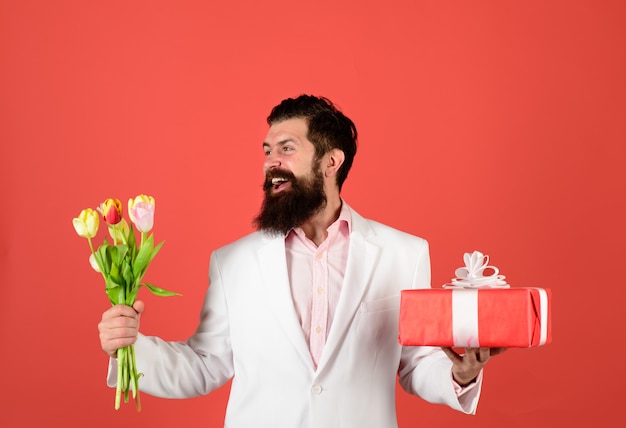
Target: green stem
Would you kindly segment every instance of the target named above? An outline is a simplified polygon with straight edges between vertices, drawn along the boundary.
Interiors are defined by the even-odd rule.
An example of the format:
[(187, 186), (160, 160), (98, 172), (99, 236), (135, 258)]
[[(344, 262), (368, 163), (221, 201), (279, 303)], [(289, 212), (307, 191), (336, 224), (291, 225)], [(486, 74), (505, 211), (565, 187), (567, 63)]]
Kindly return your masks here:
[(115, 400), (115, 409), (118, 410), (121, 404), (121, 400), (123, 376), (123, 368), (124, 352), (124, 348), (117, 349), (117, 359), (118, 365), (117, 380)]
[[(120, 236), (121, 236), (123, 245), (127, 245), (128, 243), (128, 238), (124, 233), (124, 231), (122, 227), (121, 226), (122, 223), (118, 223), (117, 228)], [(116, 235), (117, 237), (117, 232)]]
[(137, 372), (136, 363), (135, 352), (134, 345), (131, 345), (130, 348), (131, 359), (132, 375), (133, 399), (134, 398), (136, 402), (136, 407), (137, 411), (141, 411), (140, 394), (138, 382), (139, 376)]
[(120, 304), (126, 304), (126, 293), (125, 286), (119, 286), (118, 289), (117, 303)]

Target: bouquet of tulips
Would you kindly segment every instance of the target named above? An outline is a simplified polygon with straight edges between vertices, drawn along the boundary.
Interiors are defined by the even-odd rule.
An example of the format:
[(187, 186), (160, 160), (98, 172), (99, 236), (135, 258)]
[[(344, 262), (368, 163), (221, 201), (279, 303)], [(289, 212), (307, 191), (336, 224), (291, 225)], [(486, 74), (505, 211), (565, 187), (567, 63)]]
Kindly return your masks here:
[[(102, 274), (105, 282), (105, 290), (112, 305), (121, 304), (132, 306), (136, 299), (140, 287), (145, 286), (154, 294), (160, 296), (180, 295), (177, 293), (168, 291), (142, 281), (149, 265), (162, 247), (163, 241), (155, 246), (153, 235), (148, 233), (153, 229), (154, 220), (155, 202), (152, 196), (140, 195), (128, 201), (128, 213), (131, 221), (130, 225), (123, 217), (122, 203), (117, 199), (107, 199), (95, 210), (88, 208), (81, 211), (78, 217), (73, 219), (73, 226), (80, 237), (87, 238), (91, 252), (89, 261), (94, 270)], [(138, 380), (141, 374), (137, 373), (134, 344), (117, 350), (118, 369), (115, 402), (115, 409), (119, 409), (123, 393), (124, 402), (128, 402), (131, 392), (136, 404), (137, 411), (141, 409), (139, 395)], [(107, 226), (112, 243), (110, 244), (106, 237), (101, 245), (95, 250), (92, 240), (97, 234), (101, 215)], [(135, 228), (140, 232), (140, 241), (136, 239)]]

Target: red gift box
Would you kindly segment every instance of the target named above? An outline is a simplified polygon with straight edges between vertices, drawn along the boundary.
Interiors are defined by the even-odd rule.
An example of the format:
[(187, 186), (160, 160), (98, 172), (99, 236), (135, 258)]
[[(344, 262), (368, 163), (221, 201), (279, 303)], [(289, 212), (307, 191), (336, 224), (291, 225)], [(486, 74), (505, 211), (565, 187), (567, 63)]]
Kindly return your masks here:
[(408, 346), (497, 347), (512, 347), (525, 348), (544, 345), (551, 342), (551, 322), (550, 307), (551, 291), (548, 289), (525, 287), (466, 289), (461, 288), (402, 290), (401, 295), (399, 334), (399, 343)]

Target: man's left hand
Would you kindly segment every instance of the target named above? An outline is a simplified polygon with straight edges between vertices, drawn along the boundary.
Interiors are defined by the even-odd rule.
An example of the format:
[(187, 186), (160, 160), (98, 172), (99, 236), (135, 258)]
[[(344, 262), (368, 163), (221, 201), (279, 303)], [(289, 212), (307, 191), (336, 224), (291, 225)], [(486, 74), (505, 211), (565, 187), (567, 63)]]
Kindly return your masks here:
[(491, 357), (504, 352), (507, 348), (465, 348), (465, 354), (459, 354), (451, 347), (443, 347), (442, 349), (453, 362), (452, 373), (454, 379), (460, 386), (466, 386), (475, 380), (484, 366)]

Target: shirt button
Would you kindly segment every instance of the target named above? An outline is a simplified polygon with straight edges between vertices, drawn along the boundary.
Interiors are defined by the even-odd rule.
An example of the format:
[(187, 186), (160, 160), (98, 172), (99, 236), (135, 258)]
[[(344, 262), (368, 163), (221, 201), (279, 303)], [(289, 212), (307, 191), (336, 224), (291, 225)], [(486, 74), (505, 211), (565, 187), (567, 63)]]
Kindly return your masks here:
[(311, 389), (312, 393), (318, 395), (320, 395), (322, 391), (322, 387), (319, 385), (314, 385)]
[(320, 260), (323, 258), (323, 254), (322, 252), (318, 252), (316, 255), (316, 257), (319, 261)]
[(322, 328), (319, 326), (317, 326), (315, 330), (316, 334), (317, 332), (318, 334), (322, 332)]
[(322, 287), (318, 287), (317, 289), (317, 293), (321, 295), (322, 293), (323, 295), (324, 289)]

